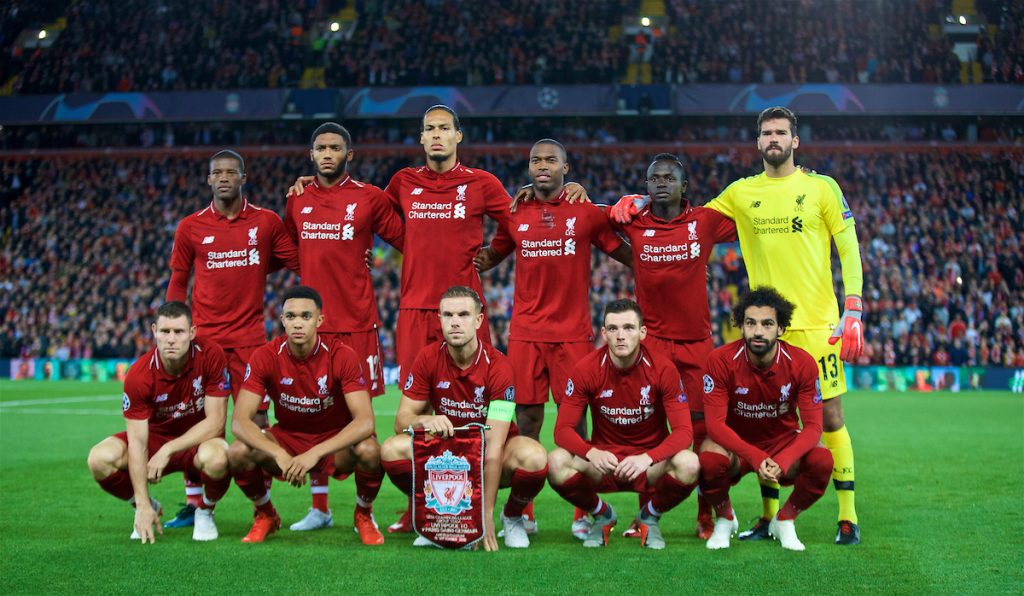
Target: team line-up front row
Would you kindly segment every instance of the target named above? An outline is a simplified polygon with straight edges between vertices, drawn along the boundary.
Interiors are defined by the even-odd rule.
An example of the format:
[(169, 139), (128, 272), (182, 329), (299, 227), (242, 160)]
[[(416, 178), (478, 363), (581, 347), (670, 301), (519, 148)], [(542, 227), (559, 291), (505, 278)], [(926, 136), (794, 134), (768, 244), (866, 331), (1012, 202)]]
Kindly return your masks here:
[[(660, 518), (699, 488), (717, 516), (707, 549), (727, 549), (739, 523), (729, 499), (729, 487), (750, 471), (763, 481), (794, 487), (769, 527), (784, 549), (805, 550), (796, 533), (794, 520), (824, 494), (833, 470), (833, 456), (822, 443), (822, 403), (818, 366), (811, 354), (778, 338), (791, 323), (795, 306), (770, 286), (757, 288), (741, 297), (731, 314), (743, 338), (713, 350), (703, 370), (703, 404), (707, 438), (695, 445), (687, 394), (675, 364), (645, 342), (647, 331), (639, 305), (628, 299), (605, 304), (601, 334), (605, 344), (574, 364), (558, 412), (554, 433), (555, 449), (548, 453), (539, 442), (519, 433), (514, 422), (516, 391), (510, 359), (477, 337), (485, 316), (478, 292), (466, 286), (452, 286), (442, 295), (437, 310), (443, 339), (420, 350), (403, 386), (393, 436), (378, 443), (368, 382), (360, 358), (345, 344), (317, 333), (324, 320), (322, 297), (309, 286), (293, 286), (281, 296), (280, 319), (285, 333), (252, 352), (230, 421), (235, 442), (224, 439), (230, 386), (225, 376), (225, 352), (212, 341), (197, 339), (189, 306), (173, 300), (158, 308), (152, 328), (156, 346), (132, 364), (124, 383), (123, 405), (126, 431), (104, 439), (89, 452), (89, 467), (102, 489), (135, 506), (133, 537), (150, 543), (160, 531), (161, 505), (149, 495), (149, 485), (176, 471), (202, 480), (202, 503), (195, 512), (194, 540), (207, 541), (219, 537), (213, 511), (233, 480), (256, 508), (253, 526), (242, 542), (262, 542), (282, 524), (269, 495), (272, 477), (300, 486), (312, 471), (342, 479), (353, 474), (356, 487), (355, 528), (364, 545), (384, 542), (371, 513), (385, 474), (407, 495), (412, 491), (412, 439), (403, 429), (422, 429), (443, 440), (465, 423), (485, 423), (483, 549), (498, 550), (494, 511), (499, 487), (512, 489), (500, 515), (505, 547), (526, 548), (536, 527), (522, 514), (547, 482), (564, 499), (593, 518), (578, 536), (586, 547), (604, 546), (619, 517), (599, 493), (631, 491), (644, 496), (634, 519), (643, 547), (664, 549)], [(255, 420), (266, 398), (273, 403), (277, 423), (262, 430)], [(577, 430), (588, 408), (593, 429), (589, 441)]]

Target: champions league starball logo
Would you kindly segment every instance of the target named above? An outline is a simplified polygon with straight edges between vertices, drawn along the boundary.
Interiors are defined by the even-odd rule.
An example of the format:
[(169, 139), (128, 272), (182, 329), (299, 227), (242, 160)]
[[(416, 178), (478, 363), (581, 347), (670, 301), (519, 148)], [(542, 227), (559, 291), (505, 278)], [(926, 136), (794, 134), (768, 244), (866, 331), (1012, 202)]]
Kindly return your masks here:
[(431, 456), (424, 465), (428, 477), (424, 483), (425, 507), (443, 515), (458, 515), (471, 508), (472, 483), (469, 478), (470, 464), (465, 457), (455, 456), (449, 450), (445, 450), (441, 456)]

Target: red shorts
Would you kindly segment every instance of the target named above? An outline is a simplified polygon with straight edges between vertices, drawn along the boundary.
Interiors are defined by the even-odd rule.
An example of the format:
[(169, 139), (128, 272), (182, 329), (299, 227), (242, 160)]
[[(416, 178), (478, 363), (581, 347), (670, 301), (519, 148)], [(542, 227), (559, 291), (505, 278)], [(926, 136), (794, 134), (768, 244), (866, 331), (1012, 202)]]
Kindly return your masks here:
[(625, 492), (648, 493), (651, 489), (648, 484), (648, 480), (646, 472), (631, 481), (621, 480), (612, 474), (604, 475), (601, 480), (595, 488), (596, 492), (601, 493)]
[(703, 412), (703, 370), (709, 355), (714, 348), (713, 342), (710, 337), (703, 340), (691, 341), (675, 340), (648, 335), (644, 341), (645, 346), (652, 350), (660, 353), (672, 361), (680, 375), (691, 412)]
[(593, 344), (588, 342), (549, 343), (512, 340), (508, 344), (509, 357), (512, 365), (517, 404), (528, 405), (545, 404), (548, 400), (549, 389), (556, 404), (560, 404), (565, 395), (570, 374), (576, 363), (594, 350)]
[[(407, 375), (411, 369), (416, 357), (421, 349), (429, 344), (443, 339), (437, 310), (413, 309), (400, 309), (395, 330), (396, 358), (399, 369), (399, 385), (404, 388), (405, 380), (402, 375)], [(489, 327), (485, 312), (484, 320), (477, 334), (478, 339), (487, 345), (491, 345)]]
[[(293, 457), (305, 453), (315, 446), (336, 436), (338, 432), (330, 432), (317, 434), (285, 431), (276, 424), (265, 431), (270, 433), (275, 441)], [(332, 454), (323, 457), (310, 471), (328, 474), (334, 473), (334, 458)]]
[[(164, 471), (165, 475), (171, 473), (178, 472), (182, 472), (191, 477), (198, 478), (200, 473), (194, 462), (199, 449), (198, 445), (191, 448), (172, 455), (167, 466)], [(160, 435), (150, 432), (148, 438), (148, 453), (151, 458), (162, 446), (177, 437)], [(128, 441), (127, 432), (125, 431), (111, 435), (111, 436), (119, 439), (127, 445)]]
[(700, 446), (707, 437), (706, 424), (704, 419), (695, 420), (691, 418), (691, 422), (693, 430), (693, 440), (692, 451), (695, 453), (699, 452)]
[(355, 351), (367, 376), (367, 383), (369, 391), (371, 397), (376, 397), (384, 394), (385, 390), (383, 379), (383, 373), (381, 353), (381, 347), (378, 330), (375, 328), (371, 330), (362, 332), (344, 333), (319, 333), (324, 339), (335, 339), (347, 345)]
[[(256, 345), (243, 347), (229, 348), (224, 349), (227, 365), (228, 379), (230, 383), (234, 403), (236, 402), (246, 375), (247, 366), (253, 352), (261, 346)], [(264, 395), (258, 411), (264, 413), (268, 411), (270, 404), (270, 400), (268, 395)]]

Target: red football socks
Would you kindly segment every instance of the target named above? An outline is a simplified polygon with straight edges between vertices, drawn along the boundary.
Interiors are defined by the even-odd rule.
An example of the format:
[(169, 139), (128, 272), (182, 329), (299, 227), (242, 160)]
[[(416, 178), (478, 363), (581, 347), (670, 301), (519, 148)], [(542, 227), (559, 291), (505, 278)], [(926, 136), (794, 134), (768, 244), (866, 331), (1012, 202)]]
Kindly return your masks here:
[(546, 465), (543, 469), (531, 472), (518, 468), (513, 472), (510, 483), (511, 487), (509, 498), (504, 508), (504, 516), (514, 518), (523, 515), (525, 508), (543, 488), (547, 478), (548, 470)]
[(354, 473), (357, 499), (361, 501), (368, 508), (376, 498), (381, 488), (384, 472), (383, 468), (373, 471), (365, 471), (357, 467)]
[(129, 474), (127, 472), (118, 470), (103, 480), (97, 481), (102, 489), (119, 499), (127, 501), (133, 497), (134, 491)]
[(562, 484), (557, 486), (553, 484), (552, 487), (563, 499), (585, 511), (590, 512), (598, 507), (600, 500), (591, 482), (581, 473), (576, 473)]
[(778, 514), (778, 520), (793, 520), (803, 511), (807, 509), (823, 496), (832, 474), (833, 460), (831, 453), (826, 447), (814, 447), (802, 458), (792, 493)]
[(651, 500), (651, 507), (660, 514), (663, 514), (675, 507), (685, 500), (693, 491), (697, 485), (696, 483), (688, 484), (684, 484), (667, 473), (665, 473), (655, 486), (655, 493)]
[(386, 461), (382, 460), (381, 463), (382, 468), (391, 480), (394, 485), (407, 495), (410, 495), (412, 490), (412, 464), (411, 460), (406, 460), (402, 460)]

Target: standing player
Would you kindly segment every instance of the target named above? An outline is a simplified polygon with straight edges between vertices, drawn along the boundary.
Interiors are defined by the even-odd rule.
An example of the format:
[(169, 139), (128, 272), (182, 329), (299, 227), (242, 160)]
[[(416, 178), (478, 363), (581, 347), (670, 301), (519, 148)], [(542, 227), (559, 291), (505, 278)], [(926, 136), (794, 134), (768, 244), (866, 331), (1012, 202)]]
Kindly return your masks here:
[[(326, 302), (323, 312), (325, 320), (318, 333), (323, 340), (337, 339), (354, 349), (367, 371), (370, 395), (374, 397), (385, 393), (378, 330), (380, 323), (371, 277), (364, 260), (364, 254), (372, 248), (375, 233), (401, 252), (403, 245), (403, 223), (380, 188), (352, 179), (346, 170), (353, 156), (351, 136), (348, 130), (330, 121), (319, 126), (312, 134), (310, 156), (317, 174), (304, 193), (290, 195), (287, 202), (284, 224), (289, 235), (298, 246), (302, 272), (302, 283), (316, 290)], [(313, 505), (304, 519), (290, 526), (291, 530), (310, 530), (333, 526), (333, 518), (328, 506), (328, 476), (314, 471), (310, 476)]]
[(755, 471), (760, 479), (795, 486), (790, 497), (769, 523), (770, 531), (787, 550), (805, 550), (795, 531), (795, 518), (819, 499), (827, 488), (833, 457), (820, 442), (822, 431), (822, 399), (817, 366), (809, 353), (778, 339), (792, 319), (794, 306), (771, 287), (761, 287), (744, 295), (733, 309), (733, 323), (742, 330), (742, 338), (716, 349), (708, 358), (704, 386), (708, 438), (702, 446), (700, 456), (702, 491), (715, 508), (718, 516), (713, 534), (705, 546), (710, 549), (728, 549), (731, 536), (739, 527), (729, 499), (729, 487), (747, 473)]
[[(699, 469), (698, 457), (688, 449), (692, 441), (692, 429), (683, 386), (674, 365), (661, 355), (651, 352), (641, 344), (647, 333), (639, 306), (630, 300), (617, 300), (606, 305), (601, 333), (607, 345), (583, 359), (573, 369), (566, 396), (558, 413), (554, 435), (557, 448), (549, 454), (549, 481), (558, 494), (577, 507), (594, 515), (594, 522), (584, 542), (585, 547), (604, 547), (617, 520), (614, 509), (598, 497), (599, 492), (633, 491), (654, 493), (651, 500), (638, 511), (642, 546), (661, 550), (666, 545), (659, 526), (660, 516), (685, 500), (697, 485)], [(589, 406), (594, 432), (589, 443), (574, 430)]]
[(212, 541), (219, 536), (214, 520), (214, 506), (230, 486), (227, 463), (227, 445), (223, 438), (229, 388), (224, 378), (225, 358), (221, 349), (212, 343), (195, 339), (196, 332), (189, 308), (182, 302), (168, 302), (157, 309), (155, 322), (151, 327), (157, 346), (136, 360), (127, 373), (124, 384), (123, 409), (127, 431), (110, 436), (92, 448), (88, 457), (88, 467), (101, 488), (118, 498), (130, 502), (136, 509), (132, 539), (155, 542), (154, 527), (160, 533), (160, 504), (149, 496), (148, 483), (158, 483), (166, 474), (179, 471), (200, 478), (203, 492), (195, 517), (193, 540)]
[[(656, 156), (647, 170), (647, 187), (650, 203), (639, 211), (631, 223), (621, 225), (612, 220), (613, 226), (627, 237), (632, 247), (637, 299), (645, 314), (645, 324), (648, 330), (645, 346), (669, 358), (677, 368), (686, 392), (693, 429), (695, 450), (706, 438), (701, 378), (706, 360), (713, 348), (706, 278), (707, 263), (715, 243), (736, 241), (736, 225), (717, 211), (691, 205), (684, 197), (687, 184), (685, 168), (675, 156), (663, 153)], [(710, 537), (713, 527), (710, 507), (698, 493), (697, 535), (704, 539)]]
[[(795, 166), (793, 153), (799, 146), (796, 116), (784, 106), (765, 109), (758, 117), (758, 147), (765, 169), (764, 173), (736, 181), (706, 205), (735, 221), (751, 287), (770, 285), (797, 302), (795, 316), (783, 339), (810, 352), (818, 364), (824, 400), (823, 441), (832, 453), (835, 464), (832, 476), (839, 504), (837, 545), (860, 544), (860, 534), (854, 496), (854, 459), (850, 435), (845, 426), (841, 398), (847, 389), (842, 361), (855, 362), (864, 346), (862, 287), (862, 265), (853, 216), (837, 183), (830, 177), (806, 172)], [(758, 539), (768, 537), (768, 523), (778, 509), (778, 485), (763, 482), (764, 511), (758, 523), (741, 538)], [(838, 311), (831, 271), (831, 242), (837, 246), (846, 297), (842, 317)], [(613, 217), (626, 222), (636, 206), (630, 198), (613, 207)]]
[[(294, 286), (283, 293), (281, 318), (286, 334), (264, 345), (253, 353), (232, 419), (232, 430), (237, 439), (229, 448), (229, 460), (236, 483), (257, 508), (254, 524), (242, 542), (261, 542), (280, 527), (280, 518), (273, 506), (263, 479), (263, 469), (296, 486), (304, 484), (306, 474), (315, 471), (343, 478), (354, 471), (357, 481), (354, 527), (365, 545), (380, 545), (384, 540), (372, 518), (372, 503), (380, 489), (379, 445), (374, 437), (374, 418), (363, 370), (353, 350), (340, 342), (321, 338), (316, 331), (323, 322), (322, 300), (315, 290), (305, 286)], [(274, 403), (278, 423), (263, 431), (251, 420), (266, 393)]]
[[(524, 509), (542, 489), (547, 475), (547, 454), (538, 441), (518, 434), (513, 423), (515, 391), (511, 366), (503, 354), (478, 339), (477, 330), (483, 324), (482, 302), (475, 290), (464, 286), (452, 286), (441, 296), (439, 315), (444, 340), (424, 347), (418, 356), (409, 374), (395, 420), (396, 435), (385, 441), (381, 449), (382, 464), (397, 487), (410, 495), (412, 488), (412, 440), (403, 431), (407, 428), (423, 429), (441, 437), (451, 437), (454, 427), (470, 423), (484, 423), (491, 427), (485, 433), (484, 485), (485, 551), (497, 550), (493, 512), (499, 487), (512, 487), (501, 515), (505, 545), (511, 548), (526, 548), (530, 544), (523, 515)], [(431, 406), (436, 415), (428, 413)]]
[[(284, 266), (298, 273), (299, 263), (295, 245), (285, 232), (282, 221), (276, 213), (253, 205), (243, 195), (246, 174), (243, 158), (235, 151), (225, 150), (215, 154), (209, 161), (210, 171), (207, 180), (214, 197), (207, 207), (181, 220), (177, 228), (171, 258), (171, 275), (166, 295), (168, 301), (186, 301), (190, 276), (194, 270), (195, 278), (192, 294), (192, 308), (199, 338), (216, 343), (225, 351), (232, 393), (237, 397), (247, 361), (254, 349), (267, 341), (264, 323), (264, 291), (267, 275)], [(201, 489), (186, 477), (186, 505), (166, 527), (191, 526), (195, 508), (199, 505)], [(258, 424), (266, 426), (266, 403), (260, 409)]]
[[(561, 404), (572, 367), (593, 350), (593, 328), (590, 315), (589, 294), (593, 245), (628, 266), (632, 265), (630, 248), (615, 234), (601, 210), (590, 203), (571, 204), (566, 201), (564, 178), (569, 168), (565, 148), (552, 138), (536, 142), (530, 151), (529, 168), (535, 200), (524, 203), (510, 216), (508, 229), (499, 229), (490, 247), (481, 251), (476, 261), (479, 271), (487, 271), (511, 253), (516, 252), (516, 274), (509, 342), (509, 353), (517, 390), (517, 421), (521, 434), (539, 440), (549, 390), (556, 404)], [(576, 511), (573, 531), (579, 537), (584, 536), (586, 511)], [(585, 421), (579, 431), (585, 435)]]

